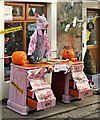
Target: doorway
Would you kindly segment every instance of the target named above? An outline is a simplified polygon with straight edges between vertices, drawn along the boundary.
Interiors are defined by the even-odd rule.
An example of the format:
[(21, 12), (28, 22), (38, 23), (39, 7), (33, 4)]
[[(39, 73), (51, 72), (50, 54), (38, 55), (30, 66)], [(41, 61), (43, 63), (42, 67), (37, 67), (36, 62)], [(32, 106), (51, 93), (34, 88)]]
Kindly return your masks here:
[[(90, 51), (96, 67), (96, 72), (100, 72), (100, 60), (99, 62), (100, 58), (100, 17), (99, 17), (95, 20), (94, 27), (93, 31), (91, 31), (89, 38), (87, 42), (87, 47)], [(100, 16), (100, 9), (87, 9), (87, 19), (92, 18), (93, 18), (97, 15), (98, 16)], [(90, 20), (88, 21), (93, 23), (93, 19)]]

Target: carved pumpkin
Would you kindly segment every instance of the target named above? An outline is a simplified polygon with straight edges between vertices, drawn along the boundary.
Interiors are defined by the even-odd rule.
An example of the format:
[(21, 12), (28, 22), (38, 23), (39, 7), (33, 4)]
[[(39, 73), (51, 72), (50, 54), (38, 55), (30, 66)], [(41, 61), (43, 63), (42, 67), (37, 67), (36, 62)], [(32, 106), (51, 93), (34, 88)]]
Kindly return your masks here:
[(12, 55), (12, 62), (15, 64), (20, 64), (20, 65), (25, 63), (27, 59), (27, 56), (25, 52), (23, 51), (15, 51)]
[(64, 59), (70, 59), (70, 61), (73, 57), (74, 59), (74, 53), (73, 49), (69, 50), (64, 49), (62, 56)]

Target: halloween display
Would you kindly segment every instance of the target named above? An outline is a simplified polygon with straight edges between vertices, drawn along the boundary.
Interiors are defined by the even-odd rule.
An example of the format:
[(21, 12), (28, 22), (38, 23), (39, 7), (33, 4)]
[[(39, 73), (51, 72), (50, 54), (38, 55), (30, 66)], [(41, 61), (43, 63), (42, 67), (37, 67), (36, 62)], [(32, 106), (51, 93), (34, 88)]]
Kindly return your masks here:
[[(34, 14), (34, 15), (37, 19), (36, 24), (37, 28), (34, 33), (30, 38), (31, 38), (29, 45), (28, 52), (28, 56), (31, 55), (32, 55), (33, 51), (36, 55), (37, 53), (38, 60), (42, 60), (44, 58), (49, 59), (50, 57), (50, 48), (49, 41), (47, 35), (46, 30), (49, 25), (45, 17), (44, 18), (44, 13), (41, 17), (39, 14), (35, 13)], [(33, 62), (34, 64), (34, 59)]]
[(69, 59), (73, 61), (77, 60), (77, 58), (74, 58), (74, 53), (73, 49), (67, 49), (69, 50), (65, 49), (64, 50), (62, 56), (62, 58), (67, 59)]
[(12, 62), (15, 64), (24, 64), (26, 62), (27, 58), (27, 56), (25, 52), (23, 51), (15, 51), (12, 55)]
[[(40, 110), (55, 106), (56, 104), (56, 99), (61, 101), (65, 103), (70, 103), (70, 101), (74, 99), (87, 97), (92, 95), (92, 87), (91, 89), (88, 83), (88, 80), (86, 76), (83, 71), (84, 66), (82, 61), (74, 61), (70, 63), (70, 61), (63, 60), (53, 59), (53, 61), (52, 62), (52, 58), (49, 62), (45, 63), (38, 62), (38, 64), (31, 64), (17, 65), (11, 64), (10, 86), (9, 93), (9, 98), (7, 103), (7, 107), (21, 114), (22, 115), (27, 115), (29, 111), (33, 110), (34, 107), (36, 110)], [(52, 72), (52, 81), (50, 86), (46, 80), (46, 77), (48, 70)]]
[[(34, 13), (35, 18), (37, 19), (36, 23), (37, 29), (36, 28), (34, 32), (31, 37), (30, 35), (30, 39), (27, 56), (24, 51), (17, 51), (13, 52), (12, 57), (11, 71), (10, 76), (9, 97), (7, 103), (7, 107), (12, 110), (22, 115), (27, 115), (29, 111), (37, 112), (34, 110), (43, 110), (50, 107), (54, 107), (56, 104), (56, 100), (59, 100), (65, 103), (70, 103), (71, 100), (87, 97), (92, 95), (92, 88), (90, 88), (90, 86), (88, 82), (88, 80), (84, 72), (83, 73), (84, 64), (82, 61), (78, 61), (73, 50), (74, 49), (69, 49), (69, 46), (64, 46), (64, 51), (63, 49), (62, 58), (64, 59), (60, 59), (56, 58), (50, 59), (50, 47), (49, 42), (46, 31), (49, 25), (45, 17), (44, 18), (44, 13), (41, 17), (38, 13)], [(51, 85), (49, 84), (48, 83), (46, 79), (47, 75), (48, 72), (52, 72), (52, 80)], [(76, 16), (73, 22), (73, 27), (76, 27), (76, 21), (78, 20)], [(28, 56), (29, 61), (30, 65), (26, 63), (27, 57)], [(68, 8), (68, 6), (66, 6), (67, 11), (73, 7)], [(32, 27), (32, 23), (31, 26), (27, 28), (29, 29)], [(5, 40), (9, 42), (9, 39)], [(41, 61), (46, 61), (42, 63)], [(29, 11), (32, 12), (32, 9)], [(34, 14), (33, 13), (31, 14), (30, 12), (30, 15)]]

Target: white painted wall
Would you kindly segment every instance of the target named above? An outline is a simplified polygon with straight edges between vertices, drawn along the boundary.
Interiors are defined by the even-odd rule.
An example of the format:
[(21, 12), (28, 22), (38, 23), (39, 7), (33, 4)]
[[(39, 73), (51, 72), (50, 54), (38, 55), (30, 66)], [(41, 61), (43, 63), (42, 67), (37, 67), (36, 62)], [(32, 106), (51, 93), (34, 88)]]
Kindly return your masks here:
[[(2, 83), (4, 80), (4, 63), (3, 59), (1, 59), (4, 55), (4, 35), (0, 35), (0, 101), (2, 98)], [(4, 13), (3, 15), (4, 12), (4, 8), (3, 10), (4, 6), (3, 8), (4, 4), (4, 2), (2, 1), (0, 1), (0, 6), (3, 6), (1, 7), (0, 8), (0, 30), (4, 30)]]
[[(83, 16), (87, 16), (87, 8), (100, 9), (100, 2), (92, 1), (94, 2), (90, 1), (92, 2), (83, 2)], [(86, 40), (87, 34), (86, 25), (86, 21), (84, 24), (84, 30), (82, 32), (82, 43), (84, 44), (84, 48), (82, 45), (82, 59), (83, 61), (84, 57), (86, 50)]]
[(48, 38), (50, 42), (51, 50), (51, 58), (56, 58), (57, 54), (56, 56), (57, 44), (57, 4), (55, 3), (51, 4), (48, 4), (47, 7), (47, 19), (50, 25), (47, 31), (48, 34)]
[(54, 3), (58, 0), (4, 0), (6, 3), (6, 1), (9, 2), (36, 2), (39, 3), (37, 2), (46, 3)]
[(100, 0), (99, 0), (98, 7), (100, 10)]

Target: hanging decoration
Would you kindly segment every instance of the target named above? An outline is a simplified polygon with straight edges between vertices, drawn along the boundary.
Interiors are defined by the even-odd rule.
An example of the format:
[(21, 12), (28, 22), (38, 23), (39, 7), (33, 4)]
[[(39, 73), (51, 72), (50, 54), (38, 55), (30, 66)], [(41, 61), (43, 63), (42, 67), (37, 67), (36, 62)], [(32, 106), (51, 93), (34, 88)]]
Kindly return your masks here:
[(68, 29), (71, 25), (72, 23), (74, 28), (75, 27), (76, 27), (77, 24), (75, 23), (79, 22), (79, 27), (81, 27), (81, 23), (85, 21), (86, 20), (80, 20), (75, 16), (73, 21), (70, 23), (66, 25), (65, 31), (66, 33)]
[(87, 30), (89, 31), (93, 31), (94, 27), (94, 26), (93, 22), (88, 22), (87, 25)]
[[(90, 21), (90, 20), (95, 19), (96, 20), (96, 18), (99, 18), (100, 16), (95, 16), (94, 18), (89, 18), (89, 19), (82, 19), (82, 20), (79, 20), (75, 15), (74, 20), (72, 22), (66, 25), (65, 32), (67, 32), (68, 28), (71, 26), (72, 23), (74, 28), (77, 24), (76, 23), (79, 22), (80, 24), (79, 24), (79, 27), (80, 27), (80, 25), (82, 22), (85, 22), (85, 21)], [(96, 23), (94, 22), (92, 23), (92, 22), (90, 22), (88, 24), (89, 31), (92, 31), (94, 29), (94, 23)], [(92, 24), (90, 25), (90, 24)], [(92, 26), (91, 26), (92, 25)], [(91, 29), (91, 30), (90, 30)]]
[(77, 24), (78, 21), (79, 23), (79, 28), (83, 22), (93, 20), (93, 22), (89, 22), (87, 23), (87, 27), (88, 33), (87, 34), (86, 43), (89, 39), (89, 37), (94, 28), (94, 26), (96, 19), (100, 17), (100, 15), (99, 17), (97, 13), (96, 16), (94, 18), (84, 19), (80, 20), (75, 16), (73, 21), (71, 23), (67, 24), (65, 30), (63, 31), (67, 32), (67, 31), (70, 27), (72, 23), (74, 28)]
[(69, 44), (69, 47), (74, 50), (76, 49), (74, 46), (74, 38), (77, 38), (81, 36), (81, 31), (83, 28), (82, 24), (80, 20), (81, 18), (82, 20), (82, 3), (80, 2), (69, 1), (71, 2), (66, 2), (65, 11), (64, 9), (63, 19), (61, 21), (61, 29), (67, 33), (67, 34), (70, 38), (70, 43), (72, 44)]

